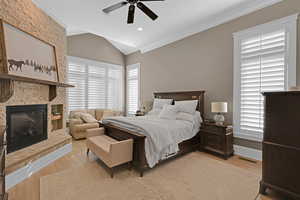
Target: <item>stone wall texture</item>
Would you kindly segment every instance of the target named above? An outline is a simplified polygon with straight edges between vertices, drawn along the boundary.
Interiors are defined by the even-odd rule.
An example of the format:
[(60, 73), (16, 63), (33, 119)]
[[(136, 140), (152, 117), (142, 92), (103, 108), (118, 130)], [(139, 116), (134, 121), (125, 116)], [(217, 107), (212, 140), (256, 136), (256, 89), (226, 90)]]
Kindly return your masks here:
[[(66, 78), (66, 29), (57, 23), (40, 9), (30, 0), (0, 0), (0, 18), (9, 23), (43, 40), (48, 42), (56, 47), (58, 67), (60, 82), (65, 82)], [(58, 104), (63, 104), (66, 112), (66, 88), (58, 88), (58, 96), (51, 102), (49, 102), (48, 92), (49, 88), (48, 86), (21, 82), (15, 82), (14, 87), (15, 92), (12, 98), (8, 101), (4, 103), (0, 103), (0, 125), (6, 124), (6, 106), (13, 105), (48, 104), (48, 117), (50, 120), (51, 110), (51, 105)], [(51, 131), (51, 122), (49, 119), (48, 126), (48, 135)], [(66, 115), (64, 115), (64, 129), (60, 130), (61, 131), (65, 130)], [(0, 62), (0, 69), (3, 67)]]

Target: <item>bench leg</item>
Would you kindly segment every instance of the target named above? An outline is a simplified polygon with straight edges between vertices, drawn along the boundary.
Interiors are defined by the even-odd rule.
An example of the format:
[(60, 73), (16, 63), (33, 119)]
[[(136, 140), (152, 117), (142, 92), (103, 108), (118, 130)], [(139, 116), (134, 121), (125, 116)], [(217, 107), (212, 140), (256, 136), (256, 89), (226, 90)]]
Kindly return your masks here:
[(114, 167), (110, 168), (110, 175), (112, 179), (114, 176), (114, 168), (112, 168)]
[(90, 149), (88, 147), (87, 152), (87, 156), (88, 156)]
[(128, 168), (131, 172), (132, 168), (132, 162), (128, 162)]
[(144, 170), (142, 169), (140, 169), (140, 177), (142, 178), (144, 175)]

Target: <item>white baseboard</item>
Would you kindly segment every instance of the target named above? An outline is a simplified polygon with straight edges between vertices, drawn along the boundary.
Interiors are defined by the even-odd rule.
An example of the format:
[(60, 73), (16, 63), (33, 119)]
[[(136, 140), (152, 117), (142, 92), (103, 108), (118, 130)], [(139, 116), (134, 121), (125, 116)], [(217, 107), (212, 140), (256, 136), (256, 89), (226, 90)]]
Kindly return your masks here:
[(29, 163), (25, 166), (5, 176), (6, 184), (6, 190), (10, 189), (11, 188), (17, 184), (28, 178), (33, 174), (50, 164), (56, 160), (69, 153), (72, 151), (72, 144), (67, 144), (62, 147), (42, 157), (35, 161)]
[(262, 161), (262, 151), (250, 148), (237, 145), (234, 145), (234, 154), (237, 155), (247, 158), (253, 159), (255, 160)]

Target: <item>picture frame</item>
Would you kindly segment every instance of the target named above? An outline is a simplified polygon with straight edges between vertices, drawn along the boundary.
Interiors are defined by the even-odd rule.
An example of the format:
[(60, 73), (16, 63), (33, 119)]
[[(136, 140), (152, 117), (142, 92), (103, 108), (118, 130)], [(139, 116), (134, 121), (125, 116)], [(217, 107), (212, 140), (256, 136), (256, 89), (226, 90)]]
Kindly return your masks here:
[(40, 80), (49, 82), (58, 83), (59, 79), (57, 59), (56, 50), (55, 46), (11, 24), (7, 22), (0, 18), (0, 45), (2, 52), (2, 56), (3, 68), (0, 72), (4, 73), (10, 76), (18, 77), (26, 79), (35, 80)]

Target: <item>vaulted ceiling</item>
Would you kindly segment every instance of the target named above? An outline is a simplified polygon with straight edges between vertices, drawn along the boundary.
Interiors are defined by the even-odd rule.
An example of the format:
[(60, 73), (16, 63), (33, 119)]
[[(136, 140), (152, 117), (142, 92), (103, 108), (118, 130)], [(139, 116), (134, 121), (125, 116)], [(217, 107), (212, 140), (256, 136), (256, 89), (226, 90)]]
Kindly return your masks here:
[[(127, 25), (127, 20), (128, 6), (123, 7), (109, 14), (102, 13), (102, 9), (123, 0), (90, 0), (86, 1), (82, 0), (33, 0), (38, 6), (55, 19), (66, 27), (68, 34), (86, 33), (87, 32), (101, 36), (109, 40), (124, 53), (127, 54), (139, 50), (145, 52), (159, 47), (217, 25), (259, 9), (281, 1), (282, 0), (169, 0), (153, 2), (145, 2), (145, 4), (158, 14), (159, 18), (154, 22), (137, 9), (135, 17), (135, 23), (131, 25)], [(137, 31), (141, 27), (144, 31)]]

